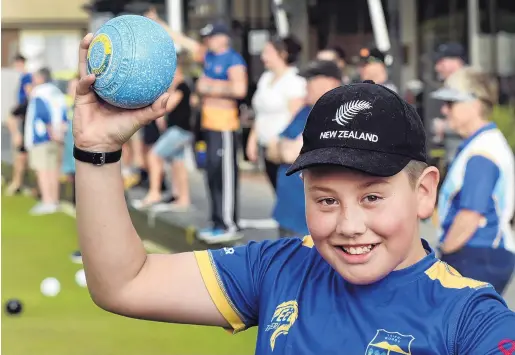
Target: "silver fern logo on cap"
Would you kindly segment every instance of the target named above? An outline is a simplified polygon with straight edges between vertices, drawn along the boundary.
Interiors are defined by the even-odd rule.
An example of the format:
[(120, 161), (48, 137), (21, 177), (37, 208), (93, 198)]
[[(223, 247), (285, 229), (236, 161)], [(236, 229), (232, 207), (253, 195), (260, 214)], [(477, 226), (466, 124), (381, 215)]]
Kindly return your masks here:
[(354, 100), (356, 101), (351, 101), (344, 104), (340, 106), (335, 115), (334, 121), (343, 126), (349, 123), (349, 121), (353, 119), (359, 112), (373, 108), (369, 102), (361, 100)]

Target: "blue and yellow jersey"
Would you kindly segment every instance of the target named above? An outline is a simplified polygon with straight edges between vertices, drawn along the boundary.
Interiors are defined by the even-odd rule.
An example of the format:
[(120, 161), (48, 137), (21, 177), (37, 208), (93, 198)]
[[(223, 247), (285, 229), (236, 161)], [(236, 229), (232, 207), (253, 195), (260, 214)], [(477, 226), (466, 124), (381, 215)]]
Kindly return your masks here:
[(441, 242), (444, 241), (458, 213), (462, 210), (469, 210), (474, 211), (482, 215), (482, 220), (479, 227), (467, 242), (467, 247), (498, 248), (503, 248), (515, 254), (515, 236), (512, 230), (511, 221), (515, 212), (515, 165), (513, 153), (504, 136), (494, 123), (490, 123), (465, 140), (459, 148), (456, 157), (451, 164), (439, 194), (438, 208), (440, 224), (440, 234)]
[(437, 259), (427, 243), (423, 241), (428, 255), (415, 265), (392, 273), (374, 284), (357, 286), (346, 282), (318, 253), (310, 237), (281, 239), (274, 241), (252, 242), (246, 245), (207, 251), (196, 251), (195, 255), (204, 281), (215, 304), (235, 333), (258, 325), (257, 354), (350, 354), (354, 355), (467, 354), (499, 354), (512, 353), (515, 349), (515, 315), (490, 285), (463, 277), (446, 264)]
[[(234, 104), (229, 107), (219, 107), (212, 105), (204, 104), (202, 108), (202, 128), (215, 131), (234, 131), (239, 129), (239, 114), (236, 100), (234, 100)], [(204, 75), (211, 79), (219, 81), (229, 81), (229, 72), (232, 67), (239, 66), (247, 66), (242, 56), (233, 49), (230, 49), (222, 54), (216, 54), (212, 52), (207, 52), (204, 61)]]

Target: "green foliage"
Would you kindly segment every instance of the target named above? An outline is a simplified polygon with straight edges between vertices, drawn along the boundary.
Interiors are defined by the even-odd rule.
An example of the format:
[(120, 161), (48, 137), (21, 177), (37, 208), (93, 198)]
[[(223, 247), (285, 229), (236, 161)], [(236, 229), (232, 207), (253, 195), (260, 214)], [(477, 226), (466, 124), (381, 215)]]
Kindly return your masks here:
[(496, 123), (498, 127), (503, 133), (512, 149), (515, 151), (515, 107), (509, 106), (496, 106), (493, 111), (491, 118), (492, 121)]

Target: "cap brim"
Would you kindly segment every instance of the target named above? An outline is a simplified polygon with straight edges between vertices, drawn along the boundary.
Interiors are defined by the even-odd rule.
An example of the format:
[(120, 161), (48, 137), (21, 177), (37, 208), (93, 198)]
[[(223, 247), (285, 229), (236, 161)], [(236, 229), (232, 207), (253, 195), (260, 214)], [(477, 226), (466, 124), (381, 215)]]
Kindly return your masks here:
[(317, 75), (319, 73), (317, 73), (312, 70), (306, 69), (308, 70), (302, 70), (298, 72), (298, 75), (303, 78), (308, 79), (309, 79)]
[(471, 94), (458, 91), (458, 90), (446, 87), (443, 87), (431, 93), (430, 96), (434, 99), (445, 101), (459, 102), (466, 101), (470, 101), (474, 99), (474, 98)]
[(329, 147), (314, 150), (301, 154), (290, 167), (286, 173), (287, 177), (301, 170), (318, 166), (339, 166), (363, 172), (374, 176), (387, 177), (395, 175), (401, 171), (412, 159), (403, 155), (371, 151), (365, 151), (361, 149), (338, 147)]
[(307, 80), (309, 80), (315, 77), (320, 76), (329, 78), (333, 78), (339, 80), (341, 80), (341, 76), (339, 77), (336, 76), (336, 74), (332, 75), (326, 73), (322, 73), (317, 71), (306, 71), (302, 72), (302, 71), (298, 73), (299, 76)]

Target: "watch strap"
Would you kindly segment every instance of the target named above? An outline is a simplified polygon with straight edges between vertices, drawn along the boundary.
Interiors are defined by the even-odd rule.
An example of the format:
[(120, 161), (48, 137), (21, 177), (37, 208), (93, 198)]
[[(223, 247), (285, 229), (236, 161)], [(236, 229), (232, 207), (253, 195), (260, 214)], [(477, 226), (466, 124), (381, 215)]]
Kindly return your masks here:
[(117, 151), (113, 152), (91, 152), (83, 150), (74, 146), (73, 155), (76, 160), (83, 162), (92, 164), (96, 166), (101, 166), (107, 164), (118, 162), (121, 158), (122, 154), (122, 150), (121, 149)]

